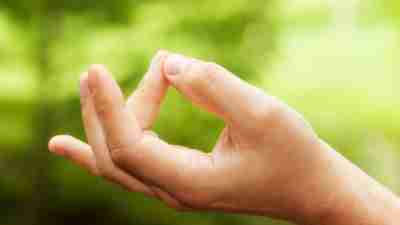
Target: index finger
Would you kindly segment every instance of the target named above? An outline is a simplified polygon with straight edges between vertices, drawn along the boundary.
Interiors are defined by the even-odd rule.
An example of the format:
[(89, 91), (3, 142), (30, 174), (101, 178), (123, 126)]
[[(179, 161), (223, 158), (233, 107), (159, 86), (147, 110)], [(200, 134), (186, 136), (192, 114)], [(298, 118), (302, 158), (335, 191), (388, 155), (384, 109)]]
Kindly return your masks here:
[(141, 81), (138, 87), (134, 92), (128, 99), (126, 105), (126, 109), (130, 112), (135, 116), (138, 123), (139, 127), (145, 130), (150, 129), (156, 118), (159, 112), (161, 104), (164, 98), (168, 88), (169, 84), (162, 72), (163, 63), (169, 53), (160, 49), (153, 58), (149, 68), (145, 75)]

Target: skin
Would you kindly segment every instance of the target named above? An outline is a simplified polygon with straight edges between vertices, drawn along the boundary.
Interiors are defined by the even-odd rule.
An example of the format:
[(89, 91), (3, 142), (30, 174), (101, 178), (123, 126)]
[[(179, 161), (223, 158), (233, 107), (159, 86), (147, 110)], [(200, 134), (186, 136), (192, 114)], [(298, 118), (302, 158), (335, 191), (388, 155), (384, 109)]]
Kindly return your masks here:
[[(299, 224), (332, 225), (387, 225), (396, 224), (400, 210), (400, 202), (397, 197), (331, 148), (319, 138), (302, 116), (278, 99), (243, 81), (219, 65), (160, 50), (153, 59), (149, 69), (136, 91), (125, 101), (118, 85), (103, 65), (93, 65), (81, 77), (80, 86), (82, 115), (88, 144), (70, 136), (63, 135), (52, 138), (49, 144), (50, 151), (62, 156), (92, 173), (120, 185), (131, 192), (140, 192), (150, 197), (157, 198), (176, 210), (207, 210), (253, 214), (285, 219)], [(207, 154), (197, 150), (170, 144), (162, 140), (151, 130), (166, 92), (169, 86), (175, 88), (191, 102), (223, 119), (226, 125), (212, 152)]]

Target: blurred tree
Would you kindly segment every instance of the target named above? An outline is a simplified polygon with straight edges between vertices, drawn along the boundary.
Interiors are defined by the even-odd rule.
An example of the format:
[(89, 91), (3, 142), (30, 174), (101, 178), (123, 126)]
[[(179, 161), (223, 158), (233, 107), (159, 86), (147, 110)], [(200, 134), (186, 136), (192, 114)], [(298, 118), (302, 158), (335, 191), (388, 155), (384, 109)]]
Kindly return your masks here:
[(33, 54), (38, 76), (36, 78), (38, 86), (36, 88), (35, 108), (32, 115), (33, 119), (32, 129), (36, 133), (30, 144), (31, 151), (26, 152), (23, 166), (23, 171), (27, 174), (29, 174), (28, 179), (32, 185), (31, 190), (30, 197), (24, 204), (23, 214), (21, 224), (43, 224), (43, 221), (51, 207), (51, 205), (43, 203), (51, 201), (48, 194), (48, 189), (51, 185), (48, 173), (51, 167), (49, 156), (46, 150), (48, 138), (51, 136), (55, 123), (54, 115), (58, 110), (52, 101), (50, 79), (52, 73), (51, 68), (51, 59), (50, 50), (52, 46), (58, 39), (60, 33), (62, 33), (62, 21), (65, 14), (92, 14), (106, 23), (119, 23), (127, 21), (130, 1), (62, 1), (40, 0), (35, 1), (17, 0), (5, 0), (0, 2), (0, 6), (5, 7), (8, 13), (22, 26), (30, 26), (31, 36), (34, 40), (34, 45)]
[(385, 13), (386, 11), (387, 15), (396, 21), (396, 23), (400, 23), (400, 2), (396, 0), (389, 0), (381, 2), (386, 5), (384, 7), (385, 9)]
[[(161, 216), (167, 210), (152, 201), (145, 201), (140, 197), (136, 197), (134, 205), (119, 205), (118, 200), (125, 200), (125, 194), (117, 191), (107, 192), (93, 180), (63, 173), (66, 164), (60, 164), (46, 152), (48, 138), (57, 131), (69, 131), (74, 134), (82, 134), (79, 111), (79, 100), (76, 94), (67, 94), (73, 89), (77, 77), (69, 78), (72, 72), (78, 74), (82, 67), (97, 60), (109, 64), (112, 69), (123, 74), (119, 77), (124, 88), (138, 82), (145, 69), (151, 54), (159, 47), (171, 48), (179, 51), (219, 62), (246, 79), (256, 79), (257, 65), (263, 63), (275, 45), (276, 27), (273, 1), (256, 0), (249, 4), (246, 0), (223, 1), (217, 3), (211, 0), (195, 2), (181, 0), (169, 1), (100, 0), (95, 1), (67, 0), (62, 1), (42, 0), (0, 0), (0, 11), (8, 17), (7, 23), (20, 31), (17, 35), (24, 35), (11, 44), (18, 46), (20, 39), (28, 43), (24, 47), (24, 64), (28, 69), (18, 71), (29, 73), (34, 85), (31, 99), (12, 102), (7, 98), (0, 98), (0, 103), (7, 103), (7, 118), (17, 118), (15, 123), (28, 129), (29, 142), (21, 144), (21, 138), (7, 144), (11, 157), (1, 157), (2, 173), (11, 175), (0, 179), (0, 185), (5, 185), (11, 190), (24, 189), (20, 192), (14, 191), (0, 193), (6, 201), (0, 203), (1, 209), (8, 208), (6, 220), (10, 224), (43, 224), (68, 223), (84, 224), (88, 223), (97, 224), (123, 223), (128, 224), (161, 224), (180, 223), (169, 210), (172, 217)], [(202, 148), (209, 148), (222, 126), (221, 122), (183, 103), (177, 95), (173, 93), (156, 129), (169, 140)], [(92, 185), (94, 189), (101, 188), (90, 195), (80, 194), (74, 192), (64, 193), (57, 188), (62, 182), (66, 183), (66, 189), (71, 190), (70, 182), (79, 187)], [(238, 218), (218, 217), (211, 215), (204, 218), (205, 223), (231, 224), (238, 223)], [(192, 127), (183, 133), (176, 132), (189, 123)], [(25, 149), (20, 155), (15, 153), (15, 146)], [(31, 118), (22, 120), (14, 116), (18, 109), (21, 118)], [(179, 118), (170, 117), (181, 109)], [(5, 63), (18, 59), (9, 59), (0, 58)], [(28, 87), (19, 86), (16, 93)], [(9, 197), (23, 192), (23, 196)], [(160, 218), (151, 217), (155, 212)], [(194, 121), (193, 117), (198, 117), (199, 121)], [(111, 198), (101, 198), (102, 194)], [(23, 213), (18, 205), (23, 205)], [(104, 46), (104, 42), (112, 44)]]

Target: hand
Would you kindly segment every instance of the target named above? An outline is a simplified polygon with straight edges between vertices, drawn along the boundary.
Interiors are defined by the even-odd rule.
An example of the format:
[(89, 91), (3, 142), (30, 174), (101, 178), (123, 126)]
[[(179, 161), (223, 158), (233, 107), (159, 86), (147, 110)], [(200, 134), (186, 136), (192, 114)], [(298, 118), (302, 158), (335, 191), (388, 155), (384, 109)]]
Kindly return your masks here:
[[(121, 91), (104, 67), (97, 65), (92, 66), (86, 74), (82, 76), (80, 88), (83, 120), (89, 145), (69, 136), (57, 136), (50, 141), (49, 148), (54, 152), (64, 156), (93, 173), (121, 185), (131, 192), (141, 192), (149, 196), (158, 198), (171, 207), (183, 210), (217, 210), (273, 216), (301, 223), (334, 224), (358, 224), (368, 217), (369, 224), (387, 224), (387, 220), (373, 208), (362, 205), (368, 200), (385, 202), (381, 207), (387, 213), (395, 212), (398, 202), (395, 197), (319, 139), (307, 122), (295, 111), (274, 97), (253, 86), (248, 84), (220, 66), (215, 64), (161, 51), (154, 58), (149, 69), (139, 87), (125, 103)], [(225, 121), (226, 126), (212, 152), (208, 154), (193, 149), (169, 144), (160, 139), (150, 129), (158, 113), (160, 105), (170, 84), (195, 104), (213, 113)], [(384, 194), (370, 194), (363, 191), (368, 186)], [(355, 209), (347, 209), (348, 205)], [(354, 223), (348, 221), (359, 221)]]

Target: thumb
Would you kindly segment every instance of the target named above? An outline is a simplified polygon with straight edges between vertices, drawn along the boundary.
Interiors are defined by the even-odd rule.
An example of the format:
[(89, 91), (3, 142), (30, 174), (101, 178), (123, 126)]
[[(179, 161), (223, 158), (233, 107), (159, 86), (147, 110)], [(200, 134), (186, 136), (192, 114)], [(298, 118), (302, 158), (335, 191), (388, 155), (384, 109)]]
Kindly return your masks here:
[(253, 122), (257, 123), (261, 120), (269, 116), (280, 104), (274, 97), (267, 95), (261, 90), (247, 83), (224, 68), (214, 63), (206, 62), (177, 54), (169, 54), (164, 62), (164, 74), (169, 82), (184, 95), (190, 99), (194, 103), (207, 110), (216, 114), (224, 119), (226, 123), (245, 124), (248, 126)]

